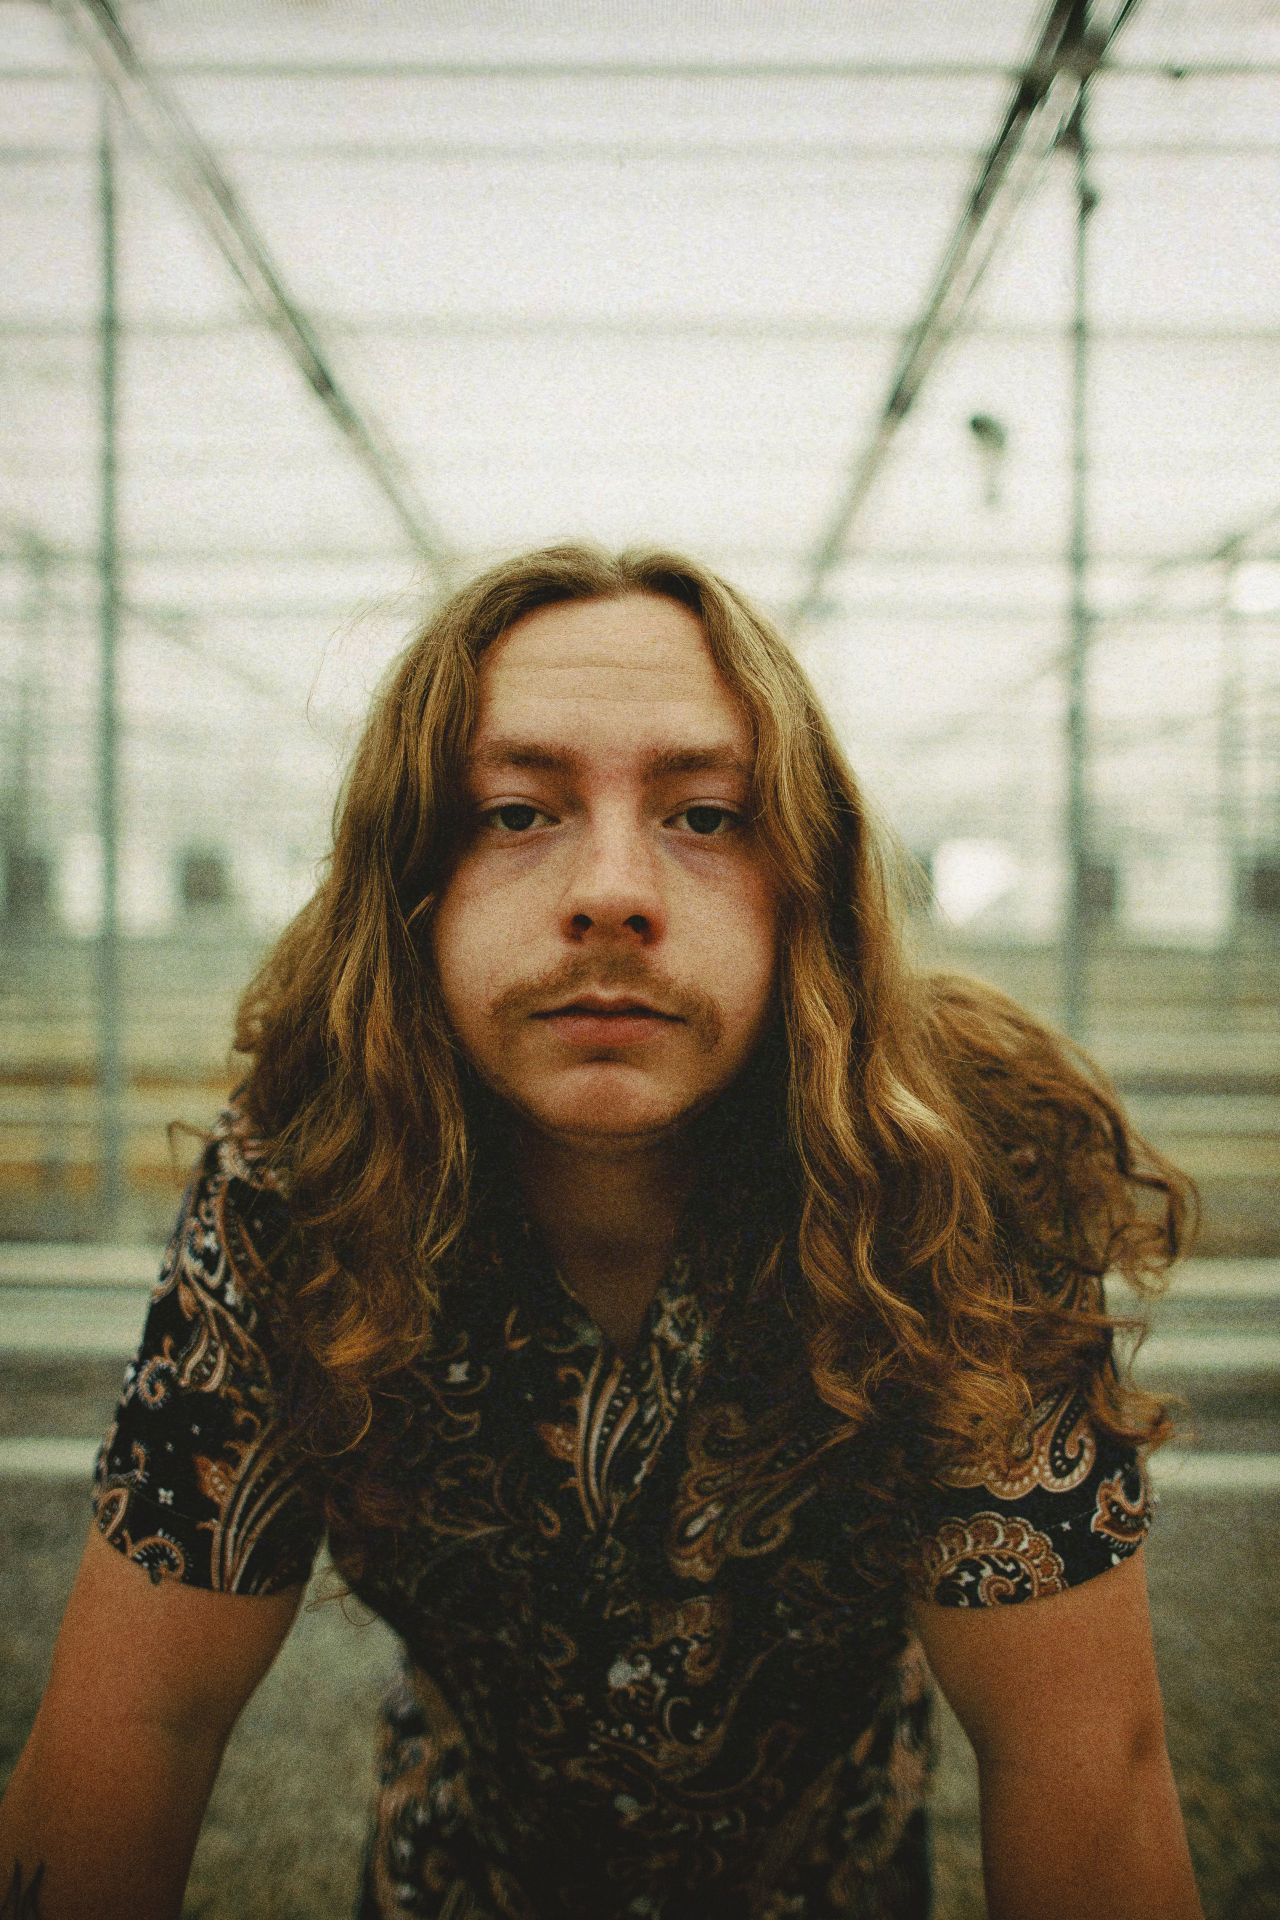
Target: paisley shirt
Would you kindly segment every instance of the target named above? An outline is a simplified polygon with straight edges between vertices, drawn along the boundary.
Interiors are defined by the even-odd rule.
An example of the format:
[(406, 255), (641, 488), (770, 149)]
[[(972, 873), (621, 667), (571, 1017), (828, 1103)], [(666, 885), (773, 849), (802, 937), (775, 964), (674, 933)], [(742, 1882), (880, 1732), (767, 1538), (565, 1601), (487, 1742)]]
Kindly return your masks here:
[[(822, 1451), (836, 1417), (811, 1394), (778, 1393), (799, 1341), (783, 1305), (757, 1306), (750, 1283), (766, 1248), (750, 1195), (711, 1234), (691, 1217), (631, 1353), (616, 1351), (567, 1291), (515, 1195), (486, 1207), (416, 1380), (402, 1468), (416, 1517), (366, 1568), (355, 1589), (401, 1636), (403, 1671), (384, 1707), (376, 1800), (360, 1905), (361, 1920), (623, 1920), (911, 1920), (930, 1911), (924, 1802), (931, 1760), (929, 1685), (906, 1615), (911, 1591), (946, 1605), (991, 1606), (1055, 1594), (1112, 1566), (1139, 1546), (1150, 1517), (1145, 1477), (1133, 1455), (1101, 1442), (1070, 1393), (1041, 1408), (1024, 1447), (940, 1483), (932, 1510), (911, 1517), (918, 1569), (915, 1581), (873, 1579), (863, 1551), (869, 1511), (849, 1472), (849, 1446)], [(321, 1540), (318, 1489), (273, 1404), (273, 1353), (258, 1248), (277, 1244), (288, 1207), (233, 1109), (227, 1110), (188, 1193), (97, 1470), (94, 1508), (103, 1536), (152, 1575), (226, 1592), (264, 1594), (305, 1580)]]

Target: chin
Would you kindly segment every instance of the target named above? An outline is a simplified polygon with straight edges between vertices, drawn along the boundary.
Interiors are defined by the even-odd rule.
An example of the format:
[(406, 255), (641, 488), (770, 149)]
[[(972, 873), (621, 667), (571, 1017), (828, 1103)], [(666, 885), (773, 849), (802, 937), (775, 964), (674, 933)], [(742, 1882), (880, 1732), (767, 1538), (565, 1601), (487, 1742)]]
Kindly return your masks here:
[(714, 1097), (711, 1093), (682, 1101), (646, 1090), (598, 1084), (514, 1101), (529, 1122), (548, 1135), (585, 1144), (632, 1141), (639, 1146), (679, 1131)]
[(586, 1145), (631, 1142), (638, 1146), (651, 1143), (681, 1130), (691, 1116), (684, 1110), (675, 1114), (646, 1112), (635, 1108), (621, 1108), (612, 1112), (596, 1103), (582, 1108), (526, 1109), (527, 1118), (542, 1132), (565, 1141)]

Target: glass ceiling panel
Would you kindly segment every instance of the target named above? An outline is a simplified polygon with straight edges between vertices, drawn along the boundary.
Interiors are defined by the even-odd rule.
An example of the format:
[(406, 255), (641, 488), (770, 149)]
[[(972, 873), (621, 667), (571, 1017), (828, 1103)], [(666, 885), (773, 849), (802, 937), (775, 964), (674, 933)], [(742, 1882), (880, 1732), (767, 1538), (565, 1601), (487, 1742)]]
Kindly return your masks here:
[[(1145, 142), (1178, 152), (1194, 147), (1246, 147), (1252, 145), (1275, 149), (1277, 69), (1251, 74), (1239, 72), (1223, 75), (1192, 69), (1173, 74), (1126, 73), (1121, 65), (1100, 75), (1091, 90), (1089, 108), (1091, 138), (1098, 149), (1141, 147)], [(1122, 55), (1128, 40), (1129, 29), (1121, 46)]]
[(560, 150), (623, 153), (679, 145), (693, 152), (784, 147), (798, 152), (844, 145), (855, 151), (902, 146), (931, 150), (930, 128), (945, 127), (948, 149), (972, 150), (989, 137), (1008, 90), (1008, 78), (996, 69), (963, 78), (859, 75), (856, 81), (838, 80), (817, 69), (809, 73), (624, 75), (521, 71), (517, 60), (498, 75), (435, 72), (429, 56), (418, 64), (393, 63), (349, 74), (313, 68), (274, 72), (161, 69), (208, 138), (235, 151), (249, 143), (261, 151), (264, 123), (283, 150), (316, 143), (366, 147), (374, 156), (412, 144), (428, 150), (435, 144), (464, 153), (517, 149), (535, 156)]
[(1156, 162), (1102, 155), (1091, 170), (1100, 198), (1091, 236), (1092, 312), (1100, 325), (1178, 326), (1193, 329), (1228, 327), (1274, 327), (1280, 235), (1280, 150), (1264, 154), (1167, 156)]
[[(357, 403), (377, 419), (448, 537), (471, 559), (547, 537), (666, 538), (702, 553), (785, 612), (877, 423), (906, 332), (922, 311), (1045, 7), (913, 0), (890, 9), (660, 4), (618, 10), (477, 5), (238, 4), (137, 0), (122, 15), (216, 153)], [(1272, 66), (1280, 66), (1273, 8), (1144, 0), (1092, 90), (1088, 388), (1091, 590), (1101, 614), (1092, 675), (1100, 805), (1115, 815), (1143, 772), (1128, 724), (1142, 684), (1160, 683), (1149, 830), (1212, 801), (1212, 744), (1201, 720), (1216, 691), (1214, 546), (1280, 505), (1280, 328), (1276, 327), (1280, 137)], [(307, 730), (305, 700), (327, 728), (346, 724), (427, 595), (422, 569), (391, 514), (200, 228), (126, 132), (120, 135), (121, 429), (133, 806), (156, 804), (189, 712), (239, 685), (249, 734), (297, 738), (302, 838), (333, 765)], [(1010, 782), (1026, 781), (1025, 831), (1049, 843), (1061, 820), (1061, 670), (1068, 577), (1074, 207), (1070, 159), (1049, 160), (879, 470), (802, 642), (852, 741), (914, 837), (1018, 817)], [(0, 70), (0, 634), (7, 688), (30, 653), (34, 536), (52, 553), (68, 729), (92, 719), (97, 516), (98, 96), (77, 51), (44, 6), (9, 4)], [(1274, 622), (1253, 614), (1243, 626), (1253, 740), (1279, 677)], [(227, 744), (215, 727), (191, 746), (191, 795), (212, 791)], [(49, 745), (50, 782), (70, 803), (78, 758), (65, 736)], [(1249, 544), (1255, 557), (1280, 556), (1280, 520)], [(926, 770), (902, 743), (930, 740)]]
[(1159, 4), (1139, 6), (1116, 53), (1120, 64), (1151, 62), (1179, 71), (1189, 66), (1242, 66), (1280, 61), (1280, 22), (1269, 0), (1169, 0), (1159, 0)]
[(439, 56), (545, 60), (571, 52), (588, 61), (630, 57), (664, 62), (799, 59), (938, 66), (983, 60), (1009, 64), (1023, 57), (1038, 9), (1027, 0), (1012, 0), (995, 11), (983, 0), (951, 0), (941, 12), (933, 0), (899, 0), (891, 14), (877, 8), (854, 9), (834, 20), (827, 0), (794, 0), (781, 18), (772, 7), (735, 5), (735, 0), (705, 0), (693, 14), (683, 0), (653, 0), (621, 10), (602, 10), (594, 0), (559, 0), (553, 13), (500, 0), (453, 0), (433, 5), (428, 23), (411, 3), (376, 4), (376, 0), (334, 0), (283, 14), (253, 4), (201, 4), (201, 0), (167, 0), (144, 15), (147, 48), (157, 59), (283, 57), (335, 60), (362, 56), (369, 60), (403, 57), (412, 49)]

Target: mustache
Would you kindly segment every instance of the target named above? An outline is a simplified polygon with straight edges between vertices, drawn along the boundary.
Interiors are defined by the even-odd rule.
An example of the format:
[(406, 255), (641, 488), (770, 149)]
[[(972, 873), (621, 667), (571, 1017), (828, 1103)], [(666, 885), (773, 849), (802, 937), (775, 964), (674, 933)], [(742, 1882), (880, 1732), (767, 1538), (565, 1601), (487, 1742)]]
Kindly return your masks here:
[(678, 983), (663, 974), (638, 965), (625, 956), (614, 959), (583, 960), (552, 969), (525, 982), (519, 982), (500, 993), (491, 1005), (491, 1015), (497, 1019), (523, 1020), (590, 991), (630, 993), (688, 1024), (699, 1045), (710, 1051), (719, 1043), (724, 1025), (715, 1000), (695, 987)]

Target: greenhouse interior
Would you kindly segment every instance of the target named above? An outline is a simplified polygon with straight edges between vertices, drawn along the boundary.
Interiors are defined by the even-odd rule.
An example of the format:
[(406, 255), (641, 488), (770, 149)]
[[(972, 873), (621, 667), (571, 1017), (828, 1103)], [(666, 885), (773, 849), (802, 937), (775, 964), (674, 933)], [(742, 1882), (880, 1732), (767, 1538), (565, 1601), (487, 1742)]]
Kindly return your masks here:
[[(6, 0), (0, 10), (0, 1181), (0, 1313), (65, 1280), (73, 1320), (98, 1284), (135, 1300), (170, 1226), (194, 1148), (245, 1066), (230, 1049), (236, 1004), (260, 959), (323, 875), (337, 796), (375, 688), (444, 595), (490, 562), (557, 541), (670, 547), (709, 566), (767, 611), (791, 642), (876, 813), (903, 846), (913, 876), (910, 937), (923, 962), (991, 980), (1060, 1028), (1113, 1080), (1142, 1133), (1196, 1179), (1206, 1303), (1166, 1334), (1175, 1375), (1199, 1342), (1227, 1342), (1198, 1418), (1215, 1458), (1250, 1459), (1257, 1532), (1241, 1533), (1236, 1495), (1171, 1491), (1169, 1529), (1198, 1600), (1164, 1567), (1170, 1660), (1222, 1659), (1232, 1730), (1189, 1673), (1169, 1701), (1207, 1915), (1240, 1920), (1280, 1914), (1275, 1736), (1248, 1719), (1266, 1667), (1263, 1590), (1217, 1622), (1212, 1569), (1274, 1550), (1280, 1211), (1280, 17), (1277, 0), (900, 0), (894, 5), (456, 0)], [(291, 1853), (305, 1789), (273, 1778), (284, 1691), (261, 1709), (197, 1862), (193, 1915), (345, 1913), (354, 1869), (343, 1812)], [(972, 1795), (954, 1772), (939, 1834), (939, 1920), (981, 1915)], [(68, 1335), (88, 1374), (12, 1415), (8, 1433), (61, 1435), (103, 1356)], [(257, 1907), (234, 1876), (231, 1832), (275, 1792), (252, 1884), (279, 1890)], [(317, 1712), (340, 1718), (367, 1678), (356, 1653)]]

